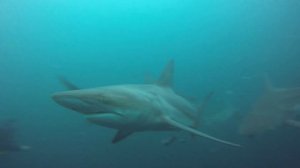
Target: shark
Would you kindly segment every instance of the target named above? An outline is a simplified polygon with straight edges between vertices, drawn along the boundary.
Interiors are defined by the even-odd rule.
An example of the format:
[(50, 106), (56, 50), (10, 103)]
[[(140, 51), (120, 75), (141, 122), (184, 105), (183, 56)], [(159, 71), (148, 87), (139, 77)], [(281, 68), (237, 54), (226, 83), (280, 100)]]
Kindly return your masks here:
[(117, 130), (112, 142), (113, 143), (119, 142), (136, 132), (157, 131), (184, 131), (196, 136), (202, 137), (224, 144), (236, 147), (241, 145), (215, 137), (200, 131), (197, 129), (198, 121), (198, 113), (203, 107), (198, 107), (186, 99), (175, 92), (172, 88), (173, 82), (174, 60), (170, 60), (164, 69), (159, 78), (155, 83), (149, 84), (127, 84), (103, 86), (94, 88), (81, 89), (67, 80), (61, 78), (61, 82), (70, 90), (54, 93), (52, 96), (53, 100), (60, 105), (68, 109), (81, 113), (90, 122), (97, 125), (110, 128)]
[(299, 112), (300, 98), (300, 87), (292, 88), (277, 88), (273, 86), (268, 77), (265, 77), (265, 84), (263, 93), (253, 106), (252, 110), (248, 113), (246, 115), (242, 120), (241, 124), (239, 128), (239, 133), (243, 135), (251, 136), (258, 135), (262, 134), (268, 131), (274, 130), (285, 125), (293, 126), (296, 127), (300, 127), (300, 122), (299, 118), (300, 110)]

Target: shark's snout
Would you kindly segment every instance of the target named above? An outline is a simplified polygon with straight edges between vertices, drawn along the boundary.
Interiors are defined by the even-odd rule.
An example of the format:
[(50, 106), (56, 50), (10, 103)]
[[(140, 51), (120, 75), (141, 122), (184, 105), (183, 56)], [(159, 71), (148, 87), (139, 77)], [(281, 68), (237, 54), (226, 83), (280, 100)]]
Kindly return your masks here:
[(68, 91), (66, 92), (62, 92), (56, 93), (52, 95), (52, 99), (57, 103), (64, 107), (78, 112), (84, 114), (87, 120), (91, 122), (99, 125), (108, 126), (113, 128), (117, 128), (124, 123), (120, 122), (125, 119), (121, 112), (116, 111), (115, 112), (113, 107), (106, 104), (102, 101), (100, 101), (104, 99), (98, 100), (100, 99), (93, 96), (85, 94), (76, 94), (79, 92), (72, 92)]
[(54, 94), (52, 97), (53, 100), (57, 103), (67, 108), (73, 107), (74, 106), (80, 104), (82, 105), (84, 103), (79, 99), (77, 98), (64, 95), (57, 93), (59, 94)]
[(57, 103), (62, 106), (66, 108), (80, 112), (82, 112), (90, 106), (79, 98), (72, 96), (67, 95), (62, 93), (57, 93), (53, 95), (52, 94), (52, 99)]
[(76, 94), (72, 94), (68, 92), (60, 92), (52, 95), (52, 98), (55, 102), (64, 107), (78, 112), (84, 114), (94, 114), (101, 113), (108, 110), (109, 109), (102, 104), (95, 100), (91, 99), (88, 98), (84, 96), (80, 96)]

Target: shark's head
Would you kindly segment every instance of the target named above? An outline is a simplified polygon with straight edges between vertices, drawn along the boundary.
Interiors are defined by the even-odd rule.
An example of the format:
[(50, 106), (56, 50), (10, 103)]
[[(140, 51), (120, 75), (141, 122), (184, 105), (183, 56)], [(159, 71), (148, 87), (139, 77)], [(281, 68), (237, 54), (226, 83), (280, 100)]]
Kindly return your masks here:
[(87, 89), (67, 91), (55, 93), (52, 97), (54, 101), (64, 107), (75, 111), (84, 114), (89, 121), (96, 124), (108, 127), (114, 128), (118, 128), (127, 125), (139, 115), (139, 109), (142, 103), (137, 97), (130, 89), (126, 89), (118, 87), (102, 87), (104, 88)]

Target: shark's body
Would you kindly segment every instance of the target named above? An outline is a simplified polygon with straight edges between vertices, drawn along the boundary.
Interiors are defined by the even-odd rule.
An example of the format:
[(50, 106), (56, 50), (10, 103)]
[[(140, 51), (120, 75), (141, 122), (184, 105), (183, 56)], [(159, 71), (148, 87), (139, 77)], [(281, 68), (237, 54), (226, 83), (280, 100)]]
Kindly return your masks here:
[[(129, 135), (135, 132), (148, 131), (160, 131), (183, 130), (193, 134), (211, 139), (223, 143), (234, 146), (239, 146), (239, 145), (213, 137), (198, 131), (195, 129), (198, 121), (197, 116), (198, 108), (182, 97), (177, 94), (171, 89), (173, 70), (173, 60), (167, 66), (156, 84), (134, 85), (120, 85), (101, 87), (89, 89), (74, 90), (56, 93), (53, 95), (53, 99), (59, 104), (65, 107), (84, 114), (89, 121), (95, 124), (119, 130), (113, 140), (114, 143), (124, 139)], [(62, 82), (70, 89), (76, 89), (77, 87), (65, 81)]]
[(242, 122), (239, 131), (242, 134), (251, 136), (264, 133), (264, 132), (275, 129), (286, 124), (294, 126), (300, 127), (300, 122), (296, 119), (299, 114), (299, 110), (296, 108), (299, 107), (300, 101), (300, 88), (288, 88), (290, 89), (284, 88), (285, 89), (274, 88), (266, 78), (265, 92), (256, 103), (253, 108), (253, 110), (248, 113)]

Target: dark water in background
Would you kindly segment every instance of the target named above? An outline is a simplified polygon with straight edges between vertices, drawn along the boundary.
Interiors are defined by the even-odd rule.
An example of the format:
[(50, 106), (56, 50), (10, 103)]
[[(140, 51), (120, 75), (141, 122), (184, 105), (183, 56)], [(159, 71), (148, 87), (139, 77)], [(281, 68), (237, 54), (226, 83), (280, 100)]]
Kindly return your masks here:
[(222, 126), (214, 125), (202, 129), (211, 134), (243, 144), (241, 149), (232, 148), (203, 139), (193, 140), (165, 147), (160, 144), (161, 139), (166, 137), (171, 133), (143, 133), (137, 134), (114, 146), (109, 142), (115, 131), (86, 123), (81, 115), (60, 107), (51, 100), (50, 96), (54, 91), (63, 90), (55, 76), (63, 74), (82, 87), (128, 83), (142, 83), (147, 75), (157, 76), (166, 62), (172, 57), (176, 62), (175, 89), (184, 95), (193, 96), (200, 99), (211, 90), (216, 93), (215, 99), (221, 97), (245, 113), (250, 110), (251, 105), (262, 90), (262, 75), (267, 72), (276, 86), (289, 87), (300, 86), (299, 70), (300, 66), (300, 2), (296, 0), (184, 0), (88, 0), (51, 0), (46, 1), (30, 0), (0, 0), (0, 83), (1, 87), (0, 102), (0, 118), (16, 118), (19, 131), (19, 141), (33, 147), (30, 151), (10, 154), (6, 156), (0, 156), (0, 168), (17, 168), (21, 167), (40, 168), (60, 168), (64, 167), (81, 168), (101, 167), (105, 168), (130, 167), (158, 168), (169, 167), (186, 167), (190, 168), (209, 167), (249, 168), (264, 167), (280, 168), (285, 167), (300, 167), (300, 141), (299, 130), (292, 128), (285, 128), (254, 139), (247, 139), (236, 134), (237, 119), (232, 119)]

